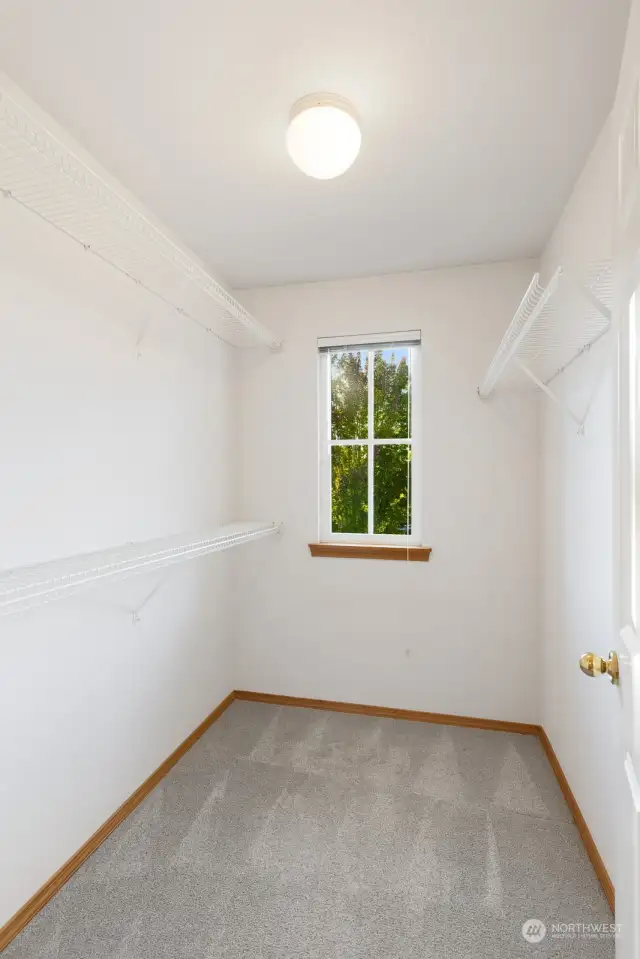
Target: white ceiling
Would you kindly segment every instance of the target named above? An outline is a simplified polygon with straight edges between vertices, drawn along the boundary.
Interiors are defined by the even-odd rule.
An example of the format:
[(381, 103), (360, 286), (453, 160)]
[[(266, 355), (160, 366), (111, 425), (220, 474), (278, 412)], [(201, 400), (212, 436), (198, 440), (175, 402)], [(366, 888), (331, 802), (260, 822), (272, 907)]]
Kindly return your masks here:
[[(107, 0), (0, 0), (0, 67), (231, 284), (242, 287), (408, 270), (537, 255), (548, 237), (612, 102), (629, 0)], [(283, 145), (290, 106), (300, 95), (325, 90), (348, 97), (362, 117), (362, 154), (347, 175), (332, 181), (309, 180), (290, 161)]]

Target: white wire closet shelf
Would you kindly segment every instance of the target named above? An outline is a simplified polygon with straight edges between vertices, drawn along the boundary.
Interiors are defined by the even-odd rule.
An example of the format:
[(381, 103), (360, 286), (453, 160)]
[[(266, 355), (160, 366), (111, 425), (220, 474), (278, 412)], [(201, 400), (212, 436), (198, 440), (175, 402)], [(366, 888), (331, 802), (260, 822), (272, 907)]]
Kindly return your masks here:
[(101, 582), (120, 580), (137, 574), (159, 570), (199, 557), (254, 541), (279, 532), (280, 526), (274, 523), (249, 522), (232, 524), (195, 534), (184, 534), (137, 543), (130, 543), (117, 547), (8, 570), (0, 573), (0, 616), (19, 612), (74, 595)]
[(280, 345), (276, 337), (237, 301), (194, 254), (175, 237), (46, 114), (4, 75), (0, 73), (0, 192), (36, 214), (206, 330), (237, 347), (264, 345), (276, 350)]
[(514, 370), (523, 373), (532, 386), (541, 390), (566, 411), (582, 430), (588, 409), (580, 416), (567, 406), (551, 385), (557, 377), (604, 336), (611, 327), (612, 281), (611, 261), (594, 264), (584, 280), (578, 280), (562, 267), (558, 268), (546, 287), (540, 284), (539, 273), (535, 274), (478, 390), (479, 397), (487, 399), (501, 381), (507, 382), (509, 373)]

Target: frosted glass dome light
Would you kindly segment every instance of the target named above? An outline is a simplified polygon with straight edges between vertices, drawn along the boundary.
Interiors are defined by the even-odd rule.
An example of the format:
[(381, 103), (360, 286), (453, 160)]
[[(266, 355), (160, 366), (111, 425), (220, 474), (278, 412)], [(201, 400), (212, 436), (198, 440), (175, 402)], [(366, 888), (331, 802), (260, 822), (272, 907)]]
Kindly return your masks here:
[(354, 163), (361, 147), (361, 132), (353, 109), (349, 103), (342, 98), (331, 94), (313, 94), (302, 98), (294, 104), (287, 133), (287, 148), (292, 160), (306, 175), (319, 179), (331, 179), (341, 175)]

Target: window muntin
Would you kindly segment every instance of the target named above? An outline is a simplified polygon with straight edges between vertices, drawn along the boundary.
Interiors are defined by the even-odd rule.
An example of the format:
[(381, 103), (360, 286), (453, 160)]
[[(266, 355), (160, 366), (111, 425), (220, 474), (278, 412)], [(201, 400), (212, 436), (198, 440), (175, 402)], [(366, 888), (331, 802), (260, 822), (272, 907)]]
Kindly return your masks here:
[(338, 540), (358, 542), (396, 543), (419, 542), (416, 488), (418, 469), (416, 436), (419, 346), (398, 342), (379, 347), (333, 348), (320, 353), (320, 464), (320, 538), (325, 541)]

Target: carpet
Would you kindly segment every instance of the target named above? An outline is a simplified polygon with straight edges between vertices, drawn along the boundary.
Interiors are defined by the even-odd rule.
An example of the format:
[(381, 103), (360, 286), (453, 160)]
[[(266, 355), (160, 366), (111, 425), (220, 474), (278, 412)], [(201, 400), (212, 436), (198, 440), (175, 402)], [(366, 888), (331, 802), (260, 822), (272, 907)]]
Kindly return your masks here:
[[(540, 744), (531, 736), (236, 701), (5, 951), (2, 959), (292, 959), (509, 959), (593, 957), (614, 959), (614, 942), (600, 934), (562, 926), (612, 923), (611, 914)], [(525, 941), (521, 927), (531, 919), (545, 924), (547, 932), (540, 942)]]

